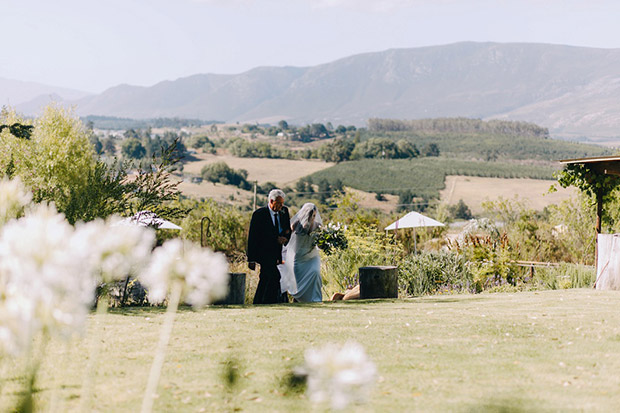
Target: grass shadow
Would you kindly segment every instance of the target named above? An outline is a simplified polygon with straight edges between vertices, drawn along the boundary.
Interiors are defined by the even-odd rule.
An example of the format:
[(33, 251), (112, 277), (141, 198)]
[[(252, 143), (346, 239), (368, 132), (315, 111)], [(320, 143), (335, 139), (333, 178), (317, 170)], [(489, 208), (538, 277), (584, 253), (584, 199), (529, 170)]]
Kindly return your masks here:
[[(203, 310), (219, 312), (223, 311), (245, 309), (249, 310), (256, 309), (288, 310), (292, 308), (332, 308), (336, 307), (342, 310), (348, 310), (371, 309), (388, 304), (425, 303), (450, 304), (463, 302), (482, 301), (485, 297), (475, 296), (433, 297), (422, 296), (423, 297), (400, 298), (362, 299), (349, 300), (327, 301), (308, 303), (289, 303), (267, 304), (256, 305), (252, 304), (221, 304), (208, 306)], [(163, 314), (166, 310), (166, 306), (130, 306), (128, 307), (115, 307), (108, 309), (108, 314), (132, 317), (140, 317)], [(189, 305), (180, 305), (177, 311), (181, 313), (196, 311)]]
[(412, 298), (422, 302), (427, 303), (437, 303), (439, 304), (444, 303), (446, 304), (451, 303), (483, 301), (486, 299), (482, 296), (476, 295), (478, 296), (470, 295), (461, 295), (459, 296), (441, 297), (425, 296), (418, 297)]
[(508, 398), (506, 399), (490, 400), (482, 404), (469, 406), (462, 411), (465, 413), (543, 413), (549, 411), (529, 400), (516, 398)]

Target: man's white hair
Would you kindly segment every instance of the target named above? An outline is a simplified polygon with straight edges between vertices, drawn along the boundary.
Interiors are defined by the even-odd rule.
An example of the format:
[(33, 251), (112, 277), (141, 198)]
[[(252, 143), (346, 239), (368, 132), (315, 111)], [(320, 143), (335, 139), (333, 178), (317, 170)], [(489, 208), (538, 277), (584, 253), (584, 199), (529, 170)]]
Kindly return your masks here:
[(269, 201), (274, 200), (274, 201), (279, 197), (281, 197), (283, 199), (285, 198), (285, 194), (282, 190), (278, 189), (274, 189), (269, 192), (268, 199)]

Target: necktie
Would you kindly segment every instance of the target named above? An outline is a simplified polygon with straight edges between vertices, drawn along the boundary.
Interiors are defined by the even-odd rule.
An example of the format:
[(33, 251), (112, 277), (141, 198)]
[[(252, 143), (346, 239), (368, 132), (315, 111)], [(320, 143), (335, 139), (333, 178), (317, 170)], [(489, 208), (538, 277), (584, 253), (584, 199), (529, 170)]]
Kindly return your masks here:
[(279, 214), (278, 212), (275, 212), (275, 227), (278, 234), (280, 233), (280, 229)]

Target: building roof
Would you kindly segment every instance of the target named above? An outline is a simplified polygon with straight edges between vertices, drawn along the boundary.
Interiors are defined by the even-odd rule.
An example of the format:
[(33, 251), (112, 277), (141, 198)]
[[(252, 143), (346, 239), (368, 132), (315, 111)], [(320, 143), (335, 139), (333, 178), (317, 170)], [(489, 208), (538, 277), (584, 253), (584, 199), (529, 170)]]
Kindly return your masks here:
[(561, 160), (559, 162), (566, 164), (586, 164), (590, 166), (598, 173), (603, 174), (616, 175), (620, 175), (620, 156), (606, 156), (604, 157), (599, 157), (581, 158)]

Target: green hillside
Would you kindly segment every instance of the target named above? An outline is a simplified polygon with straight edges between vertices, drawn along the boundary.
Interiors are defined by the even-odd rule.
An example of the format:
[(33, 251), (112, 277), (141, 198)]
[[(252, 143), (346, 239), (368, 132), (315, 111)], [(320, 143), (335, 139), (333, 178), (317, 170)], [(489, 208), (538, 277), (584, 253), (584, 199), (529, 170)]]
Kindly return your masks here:
[(460, 160), (441, 157), (427, 157), (402, 160), (367, 159), (356, 161), (344, 162), (310, 175), (314, 183), (324, 179), (333, 184), (339, 180), (346, 186), (370, 192), (374, 192), (398, 194), (408, 190), (421, 197), (428, 198), (438, 198), (440, 190), (444, 189), (446, 175), (456, 175), (509, 178), (553, 179), (554, 168), (550, 166), (535, 166), (501, 162), (480, 162)]
[[(589, 156), (611, 155), (612, 151), (605, 147), (565, 141), (547, 138), (548, 130), (522, 122), (503, 122), (456, 118), (445, 118), (441, 119), (431, 119), (420, 121), (370, 120), (370, 128), (359, 137), (363, 140), (374, 138), (386, 138), (396, 141), (403, 139), (415, 144), (420, 150), (430, 144), (438, 145), (441, 155), (463, 159), (492, 160), (529, 160), (552, 161)], [(378, 121), (382, 121), (383, 127), (376, 127)], [(497, 128), (498, 122), (503, 129)]]

